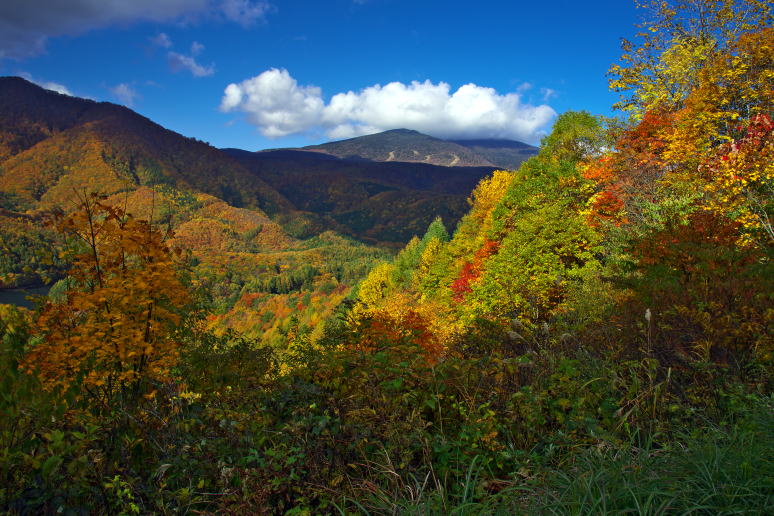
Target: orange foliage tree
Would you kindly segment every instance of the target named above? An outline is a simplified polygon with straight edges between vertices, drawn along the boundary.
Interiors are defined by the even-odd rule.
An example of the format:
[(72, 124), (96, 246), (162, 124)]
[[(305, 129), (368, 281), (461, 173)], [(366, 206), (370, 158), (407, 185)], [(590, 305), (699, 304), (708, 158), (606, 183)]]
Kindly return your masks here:
[(73, 265), (69, 273), (69, 288), (62, 302), (45, 304), (35, 326), (43, 339), (31, 349), (23, 365), (27, 370), (36, 372), (48, 389), (79, 386), (90, 399), (105, 407), (118, 399), (127, 402), (155, 395), (154, 382), (168, 381), (171, 368), (175, 365), (180, 344), (173, 337), (173, 329), (180, 321), (180, 311), (189, 301), (189, 292), (178, 277), (175, 256), (164, 243), (164, 235), (147, 222), (136, 220), (119, 209), (101, 203), (99, 197), (91, 196), (81, 200), (80, 210), (60, 220), (57, 228), (70, 238), (73, 244)]
[(359, 351), (372, 353), (392, 348), (399, 344), (418, 346), (429, 363), (435, 363), (440, 357), (445, 349), (441, 340), (432, 327), (433, 322), (428, 315), (412, 309), (406, 309), (393, 313), (383, 310), (368, 313), (358, 319), (356, 337), (351, 343), (347, 343), (345, 347)]
[(763, 250), (753, 247), (738, 248), (737, 241), (741, 224), (726, 217), (703, 210), (697, 210), (690, 214), (686, 224), (672, 223), (636, 242), (632, 250), (638, 273), (632, 284), (637, 295), (634, 304), (648, 303), (633, 310), (641, 315), (646, 306), (650, 307), (655, 325), (652, 338), (655, 351), (666, 364), (690, 356), (742, 368), (753, 359), (761, 363), (771, 363), (774, 341), (772, 334), (774, 311), (771, 307), (771, 274)]

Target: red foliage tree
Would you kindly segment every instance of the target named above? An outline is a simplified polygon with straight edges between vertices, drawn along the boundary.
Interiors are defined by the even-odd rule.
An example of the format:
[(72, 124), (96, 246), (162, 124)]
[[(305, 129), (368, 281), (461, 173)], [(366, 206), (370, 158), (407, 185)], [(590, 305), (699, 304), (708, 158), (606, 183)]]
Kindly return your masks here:
[(486, 240), (480, 249), (474, 254), (472, 262), (465, 262), (458, 276), (451, 286), (454, 301), (460, 303), (464, 301), (466, 295), (472, 291), (471, 284), (477, 280), (484, 271), (484, 261), (498, 252), (500, 246), (499, 242), (492, 240)]

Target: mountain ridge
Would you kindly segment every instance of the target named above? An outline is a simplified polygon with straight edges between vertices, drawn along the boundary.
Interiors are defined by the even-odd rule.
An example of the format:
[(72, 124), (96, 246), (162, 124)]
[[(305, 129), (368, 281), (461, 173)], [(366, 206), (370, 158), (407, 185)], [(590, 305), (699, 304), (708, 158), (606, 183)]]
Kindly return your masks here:
[(48, 206), (60, 204), (74, 187), (94, 185), (91, 174), (98, 173), (99, 186), (112, 185), (104, 193), (110, 195), (122, 189), (144, 185), (167, 184), (177, 187), (188, 187), (223, 199), (236, 206), (257, 208), (270, 214), (294, 209), (291, 204), (267, 184), (244, 169), (232, 158), (211, 145), (176, 133), (123, 106), (65, 95), (42, 88), (26, 80), (15, 77), (0, 77), (0, 190), (16, 195), (26, 206), (42, 202)]

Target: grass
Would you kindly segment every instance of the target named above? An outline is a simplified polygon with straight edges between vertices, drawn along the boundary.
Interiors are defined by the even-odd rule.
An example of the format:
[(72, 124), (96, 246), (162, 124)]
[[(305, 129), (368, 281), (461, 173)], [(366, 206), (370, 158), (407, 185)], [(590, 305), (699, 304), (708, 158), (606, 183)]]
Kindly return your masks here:
[(345, 499), (337, 507), (340, 514), (414, 515), (455, 515), (459, 516), (529, 514), (554, 515), (774, 515), (774, 399), (760, 403), (745, 419), (727, 427), (709, 426), (679, 436), (662, 445), (592, 448), (579, 453), (568, 466), (536, 472), (532, 481), (515, 483), (496, 494), (487, 494), (484, 488), (483, 470), (473, 461), (461, 486), (447, 486), (431, 472), (426, 476), (396, 479), (394, 471), (382, 470), (385, 482), (370, 483), (357, 500)]
[(749, 418), (729, 428), (709, 427), (693, 435), (684, 435), (660, 449), (638, 449), (601, 451), (589, 450), (580, 456), (572, 468), (550, 474), (545, 487), (532, 497), (528, 513), (568, 515), (618, 514), (658, 515), (663, 514), (747, 514), (771, 514), (774, 510), (774, 412), (770, 403), (762, 403)]

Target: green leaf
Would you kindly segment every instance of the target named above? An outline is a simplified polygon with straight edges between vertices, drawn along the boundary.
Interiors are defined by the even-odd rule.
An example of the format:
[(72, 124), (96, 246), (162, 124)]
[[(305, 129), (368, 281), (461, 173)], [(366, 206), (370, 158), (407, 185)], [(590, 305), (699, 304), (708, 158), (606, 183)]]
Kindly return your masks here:
[(53, 472), (55, 472), (62, 463), (62, 459), (58, 456), (51, 456), (45, 461), (41, 467), (41, 475), (45, 478), (49, 478)]

